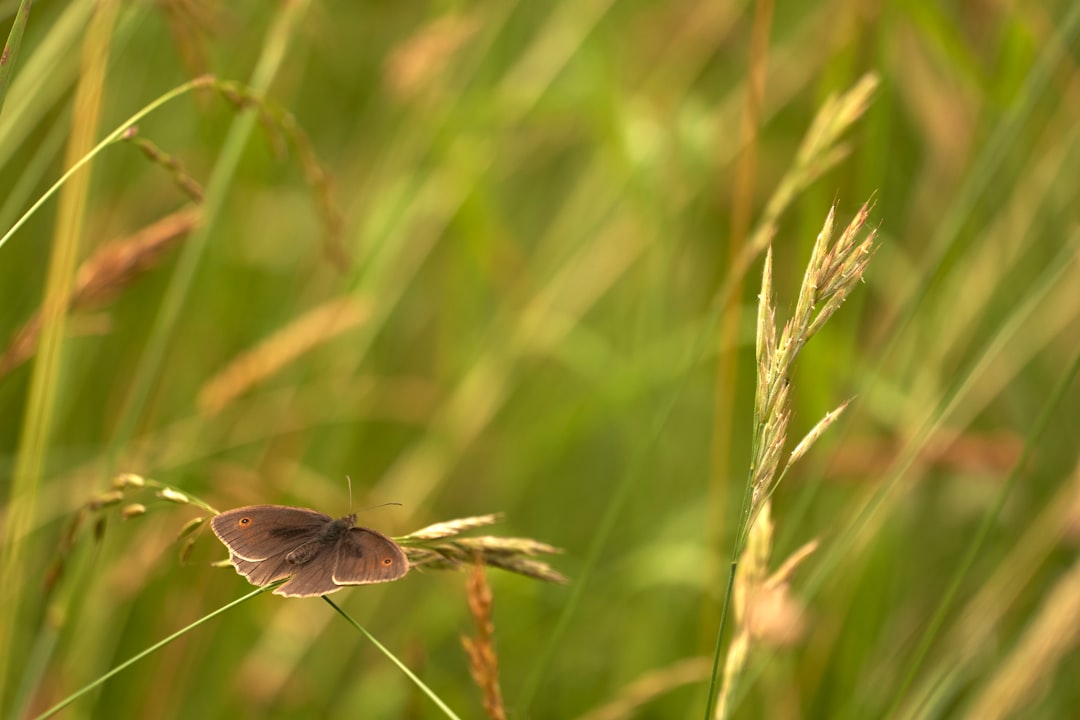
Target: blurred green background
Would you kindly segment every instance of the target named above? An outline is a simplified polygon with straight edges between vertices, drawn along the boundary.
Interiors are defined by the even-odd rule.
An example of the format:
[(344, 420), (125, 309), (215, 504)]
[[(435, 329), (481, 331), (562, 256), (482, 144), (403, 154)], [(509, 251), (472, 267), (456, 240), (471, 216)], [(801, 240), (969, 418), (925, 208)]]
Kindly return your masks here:
[[(7, 586), (4, 715), (37, 714), (142, 649), (251, 589), (235, 572), (209, 567), (225, 550), (207, 531), (181, 564), (175, 537), (197, 509), (138, 495), (149, 512), (122, 522), (116, 508), (90, 516), (68, 549), (63, 536), (73, 517), (121, 471), (159, 479), (222, 509), (259, 502), (304, 505), (338, 516), (349, 512), (348, 473), (361, 522), (395, 536), (455, 516), (505, 512), (494, 533), (537, 538), (565, 549), (552, 563), (572, 580), (562, 587), (492, 570), (496, 648), (510, 717), (701, 717), (732, 539), (749, 457), (759, 256), (742, 276), (731, 260), (785, 176), (819, 107), (872, 72), (881, 84), (844, 139), (848, 154), (791, 200), (773, 238), (780, 323), (793, 306), (810, 247), (833, 201), (843, 225), (869, 196), (881, 239), (865, 283), (802, 355), (791, 383), (793, 442), (847, 397), (855, 403), (784, 481), (775, 498), (773, 567), (815, 537), (822, 545), (792, 576), (791, 601), (805, 610), (801, 630), (755, 643), (736, 699), (736, 718), (956, 717), (1022, 701), (1023, 717), (1068, 718), (1080, 707), (1078, 389), (1062, 385), (1080, 347), (1077, 216), (1080, 205), (1080, 15), (1074, 2), (711, 2), (433, 3), (359, 2), (219, 3), (203, 0), (122, 3), (104, 24), (91, 21), (97, 2), (35, 3), (0, 118), (0, 232), (5, 233), (64, 172), (73, 123), (97, 141), (162, 94), (204, 72), (264, 91), (270, 113), (246, 135), (244, 114), (211, 87), (184, 94), (141, 119), (137, 130), (206, 189), (201, 229), (179, 236), (147, 267), (112, 278), (69, 316), (57, 363), (35, 354), (0, 375), (0, 444), (6, 556), (19, 558)], [(73, 704), (66, 717), (437, 718), (431, 701), (322, 602), (262, 595), (203, 625)], [(474, 632), (460, 573), (414, 572), (398, 583), (347, 589), (334, 597), (464, 718), (483, 714), (458, 637)], [(119, 142), (95, 157), (76, 251), (78, 262), (191, 204), (164, 165)], [(0, 352), (16, 357), (20, 330), (41, 307), (59, 226), (78, 213), (52, 197), (0, 249)], [(73, 98), (96, 53), (107, 58), (98, 120)], [(741, 280), (729, 314), (718, 320), (717, 299), (730, 279)], [(755, 115), (746, 90), (753, 67), (763, 74), (763, 100)], [(764, 53), (753, 53), (754, 22), (768, 29)], [(19, 3), (0, 2), (5, 37)], [(969, 557), (972, 540), (987, 521), (985, 542)], [(66, 547), (63, 573), (46, 583)]]

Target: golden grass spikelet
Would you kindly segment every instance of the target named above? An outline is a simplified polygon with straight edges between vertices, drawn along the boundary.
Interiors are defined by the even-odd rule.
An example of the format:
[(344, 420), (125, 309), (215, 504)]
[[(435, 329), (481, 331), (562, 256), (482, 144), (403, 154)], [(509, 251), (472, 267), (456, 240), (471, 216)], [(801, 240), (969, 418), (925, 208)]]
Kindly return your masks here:
[(766, 253), (762, 276), (762, 287), (759, 295), (756, 350), (757, 372), (757, 398), (764, 398), (767, 394), (770, 369), (776, 365), (773, 355), (775, 347), (775, 300), (773, 294), (773, 259), (772, 248), (769, 246)]
[(771, 503), (766, 502), (747, 536), (747, 542), (741, 557), (734, 590), (734, 609), (736, 622), (744, 624), (747, 612), (747, 599), (753, 588), (762, 585), (768, 571), (768, 564), (771, 554), (774, 525), (771, 519)]
[(841, 135), (864, 114), (870, 99), (878, 84), (876, 75), (868, 73), (859, 79), (851, 89), (841, 95), (831, 94), (822, 105), (812, 122), (797, 153), (796, 163), (808, 176), (807, 182), (811, 182), (846, 156), (847, 148), (838, 145)]
[[(789, 396), (791, 372), (799, 352), (844, 301), (865, 270), (871, 256), (875, 231), (860, 239), (871, 205), (867, 200), (834, 243), (835, 206), (830, 209), (815, 242), (800, 287), (796, 306), (777, 339), (773, 285), (773, 256), (769, 247), (764, 262), (756, 328), (756, 382), (751, 461), (732, 557), (733, 570), (719, 630), (709, 690), (708, 713), (724, 719), (730, 714), (735, 689), (754, 640), (783, 645), (792, 643), (802, 635), (802, 610), (788, 593), (786, 577), (813, 546), (803, 547), (772, 582), (765, 581), (772, 540), (772, 524), (769, 518), (772, 494), (794, 462), (800, 459), (842, 412), (847, 402), (825, 415), (782, 461), (791, 413)], [(843, 127), (824, 124), (812, 128), (807, 142), (833, 143)], [(730, 605), (737, 626), (720, 673), (726, 615)], [(837, 114), (862, 112), (858, 92), (830, 111)], [(858, 91), (868, 94), (873, 85), (870, 81)]]
[(204, 413), (216, 414), (232, 403), (235, 399), (266, 380), (312, 349), (360, 325), (368, 319), (371, 311), (369, 304), (352, 295), (331, 300), (311, 310), (250, 350), (240, 355), (203, 385), (197, 396), (197, 404)]
[(143, 515), (147, 512), (146, 506), (140, 503), (131, 503), (121, 508), (121, 517), (124, 519), (128, 519)]
[(114, 478), (111, 485), (115, 489), (125, 489), (130, 487), (137, 488), (143, 488), (146, 484), (146, 480), (141, 476), (131, 473), (122, 473)]
[[(169, 486), (133, 473), (121, 473), (112, 480), (110, 489), (93, 495), (73, 514), (56, 550), (54, 557), (46, 573), (45, 586), (47, 593), (51, 593), (63, 575), (66, 568), (66, 561), (78, 538), (81, 529), (89, 519), (94, 519), (93, 532), (95, 540), (99, 541), (103, 538), (107, 514), (110, 509), (123, 504), (118, 513), (122, 520), (134, 519), (146, 514), (148, 509), (144, 503), (130, 501), (130, 496), (148, 489), (154, 490), (155, 497), (175, 504), (194, 505), (212, 514), (217, 513), (212, 507)], [(181, 549), (181, 559), (185, 558), (197, 536), (195, 532), (205, 522), (205, 517), (198, 517), (186, 522), (177, 539), (187, 539)]]
[(746, 622), (747, 604), (754, 589), (759, 585), (767, 567), (768, 557), (771, 547), (773, 526), (770, 517), (770, 504), (766, 501), (748, 532), (745, 546), (741, 554), (733, 588), (732, 603), (736, 628), (734, 637), (728, 648), (724, 664), (722, 684), (716, 707), (715, 718), (728, 718), (736, 686), (745, 667), (749, 654), (751, 638)]
[(124, 493), (121, 491), (114, 490), (104, 492), (97, 495), (90, 499), (87, 503), (87, 507), (91, 510), (98, 510), (120, 504), (124, 499)]
[(724, 667), (722, 688), (716, 704), (715, 719), (720, 720), (728, 717), (731, 711), (731, 704), (735, 685), (745, 665), (749, 652), (750, 637), (746, 631), (739, 631), (729, 645)]
[(190, 535), (202, 526), (205, 522), (207, 518), (201, 516), (192, 519), (185, 524), (178, 533), (178, 539), (184, 538)]
[(174, 181), (181, 191), (197, 204), (201, 204), (204, 196), (204, 190), (200, 184), (187, 174), (179, 160), (174, 156), (165, 152), (150, 140), (137, 136), (137, 129), (133, 127), (122, 138), (128, 142), (136, 146), (149, 160), (170, 172)]
[[(190, 208), (169, 215), (128, 237), (104, 246), (84, 262), (77, 271), (68, 306), (71, 311), (78, 311), (100, 306), (114, 299), (139, 277), (155, 266), (167, 250), (184, 238), (198, 225), (202, 215), (197, 208)], [(0, 359), (0, 378), (29, 359), (36, 351), (42, 327), (42, 314), (39, 309), (14, 336)]]
[(800, 145), (794, 165), (785, 175), (767, 202), (762, 219), (731, 271), (733, 277), (741, 277), (756, 257), (767, 248), (775, 234), (779, 217), (802, 190), (845, 157), (848, 151), (840, 142), (843, 133), (860, 118), (867, 108), (870, 98), (879, 83), (874, 74), (865, 74), (846, 94), (830, 96), (818, 111)]
[(805, 631), (804, 607), (789, 594), (790, 579), (795, 570), (818, 546), (816, 539), (802, 546), (783, 562), (778, 570), (768, 576), (768, 567), (771, 556), (774, 525), (771, 519), (771, 503), (766, 500), (749, 532), (736, 575), (732, 601), (736, 624), (736, 632), (725, 659), (723, 683), (717, 705), (716, 718), (726, 718), (731, 709), (731, 698), (755, 642), (774, 647), (789, 646), (800, 640)]
[(803, 605), (790, 594), (790, 580), (796, 568), (818, 548), (818, 540), (812, 540), (798, 549), (782, 563), (781, 567), (756, 587), (752, 588), (747, 596), (745, 620), (750, 636), (764, 644), (775, 647), (791, 646), (801, 639), (805, 632), (805, 611)]
[(757, 386), (755, 401), (755, 438), (750, 483), (750, 500), (743, 532), (753, 525), (755, 515), (770, 496), (789, 467), (800, 458), (836, 419), (846, 406), (847, 402), (829, 413), (802, 439), (782, 465), (781, 460), (787, 441), (787, 429), (790, 418), (789, 387), (791, 370), (800, 351), (840, 306), (861, 278), (871, 257), (876, 232), (872, 230), (861, 240), (861, 233), (872, 205), (867, 200), (834, 242), (835, 206), (830, 209), (815, 242), (806, 268), (793, 314), (776, 340), (771, 248), (766, 254), (762, 275), (756, 336)]
[(501, 519), (501, 515), (495, 514), (481, 515), (441, 522), (431, 525), (409, 534), (408, 538), (412, 540), (430, 540), (439, 539), (456, 535), (464, 531), (493, 524)]
[(535, 558), (542, 555), (560, 554), (561, 550), (549, 544), (528, 538), (504, 537), (496, 536), (456, 537), (460, 532), (494, 522), (497, 515), (486, 515), (442, 522), (425, 528), (398, 539), (404, 548), (412, 566), (441, 570), (466, 568), (479, 561), (487, 565), (548, 582), (565, 583), (567, 579), (544, 562)]
[(732, 604), (736, 626), (735, 635), (728, 649), (724, 667), (722, 684), (716, 707), (715, 718), (727, 718), (731, 709), (731, 700), (749, 654), (751, 636), (747, 621), (748, 605), (754, 593), (761, 585), (765, 576), (772, 545), (773, 525), (770, 515), (770, 504), (766, 499), (747, 534), (745, 546), (740, 556), (733, 589)]
[(191, 500), (187, 495), (183, 493), (168, 487), (164, 487), (156, 493), (157, 497), (176, 504), (190, 504)]
[(493, 644), (494, 626), (492, 617), (493, 597), (490, 587), (486, 581), (483, 563), (477, 561), (466, 583), (468, 605), (477, 627), (477, 633), (474, 639), (462, 635), (461, 642), (469, 658), (471, 675), (482, 693), (484, 710), (492, 720), (505, 720), (506, 714), (499, 681), (498, 658)]
[(849, 398), (836, 408), (825, 415), (804, 437), (791, 452), (787, 464), (791, 465), (798, 461), (807, 451), (840, 416), (850, 403), (852, 399)]

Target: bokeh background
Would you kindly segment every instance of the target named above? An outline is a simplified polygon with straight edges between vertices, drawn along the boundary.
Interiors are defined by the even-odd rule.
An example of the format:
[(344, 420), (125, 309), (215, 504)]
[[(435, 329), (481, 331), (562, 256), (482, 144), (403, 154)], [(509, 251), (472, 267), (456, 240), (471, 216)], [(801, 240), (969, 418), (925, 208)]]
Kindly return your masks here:
[[(305, 505), (337, 516), (360, 509), (361, 522), (396, 536), (441, 519), (504, 512), (495, 534), (542, 539), (566, 550), (551, 562), (572, 581), (560, 586), (493, 570), (495, 640), (510, 717), (701, 717), (750, 445), (759, 253), (742, 270), (735, 259), (786, 177), (818, 110), (870, 73), (880, 82), (827, 166), (784, 205), (773, 240), (780, 321), (792, 308), (811, 245), (832, 203), (842, 224), (870, 197), (880, 242), (864, 284), (802, 355), (791, 383), (793, 442), (846, 398), (855, 402), (784, 480), (774, 499), (773, 568), (812, 539), (821, 545), (792, 575), (779, 631), (757, 638), (735, 698), (735, 717), (949, 717), (1020, 706), (1026, 718), (1069, 718), (1079, 706), (1080, 528), (1080, 391), (1068, 384), (1080, 344), (1077, 216), (1080, 205), (1080, 15), (1074, 2), (742, 2), (597, 0), (560, 3), (246, 2), (179, 0), (115, 4), (79, 0), (34, 4), (0, 118), (0, 232), (6, 233), (69, 166), (81, 132), (91, 146), (169, 90), (207, 72), (221, 81), (180, 95), (138, 121), (138, 140), (111, 144), (95, 157), (84, 195), (72, 179), (0, 247), (0, 446), (6, 575), (4, 715), (36, 714), (142, 649), (250, 590), (234, 572), (210, 567), (225, 551), (206, 531), (181, 563), (177, 533), (200, 509), (133, 494), (147, 514), (122, 521), (119, 508), (85, 509), (123, 471), (171, 484), (221, 509), (259, 502)], [(437, 709), (384, 657), (322, 602), (262, 595), (204, 624), (74, 703), (68, 717), (438, 718)], [(415, 572), (395, 584), (348, 589), (334, 597), (464, 718), (483, 714), (459, 637), (474, 632), (461, 573)], [(49, 355), (29, 328), (50, 287), (50, 262), (70, 248), (82, 291)], [(5, 37), (20, 4), (0, 2)]]

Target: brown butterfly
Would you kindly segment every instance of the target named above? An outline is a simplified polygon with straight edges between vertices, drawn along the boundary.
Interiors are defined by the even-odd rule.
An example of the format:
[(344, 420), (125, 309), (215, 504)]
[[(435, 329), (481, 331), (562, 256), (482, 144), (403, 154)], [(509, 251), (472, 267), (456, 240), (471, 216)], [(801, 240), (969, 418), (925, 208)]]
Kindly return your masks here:
[(309, 509), (274, 505), (253, 505), (226, 511), (214, 517), (211, 522), (213, 531), (229, 550), (231, 562), (239, 573), (254, 585), (263, 586), (287, 577), (292, 578), (274, 590), (275, 594), (291, 597), (311, 597), (335, 592), (345, 585), (387, 582), (399, 579), (409, 571), (409, 562), (402, 548), (388, 537), (374, 530), (355, 526), (356, 515), (352, 514), (336, 520), (327, 515)]

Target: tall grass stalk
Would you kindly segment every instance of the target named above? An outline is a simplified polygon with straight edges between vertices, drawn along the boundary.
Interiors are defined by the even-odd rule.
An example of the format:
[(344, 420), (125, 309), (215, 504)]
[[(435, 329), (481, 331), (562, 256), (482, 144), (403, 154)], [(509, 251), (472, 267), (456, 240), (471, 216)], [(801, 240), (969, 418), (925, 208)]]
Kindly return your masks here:
[(445, 716), (454, 720), (459, 718), (440, 697), (425, 684), (400, 660), (383, 645), (368, 631), (350, 616), (329, 598), (324, 596), (322, 599), (332, 607), (389, 659), (426, 695), (427, 695)]
[[(831, 209), (813, 247), (793, 314), (777, 337), (773, 288), (771, 247), (766, 253), (759, 301), (756, 339), (757, 365), (751, 461), (731, 557), (730, 573), (721, 613), (705, 715), (707, 720), (717, 717), (717, 699), (722, 690), (719, 673), (727, 620), (742, 554), (759, 516), (767, 511), (772, 494), (788, 470), (838, 417), (847, 403), (827, 415), (783, 458), (791, 410), (790, 395), (790, 376), (795, 361), (802, 349), (840, 307), (860, 280), (871, 258), (876, 231), (872, 230), (862, 238), (862, 230), (870, 210), (868, 201), (834, 241), (833, 236), (835, 208)], [(729, 651), (733, 658), (724, 675), (730, 680), (723, 688), (723, 697), (728, 698), (748, 652), (749, 635), (741, 635)], [(762, 576), (772, 532), (765, 521), (758, 552), (754, 556), (757, 574)], [(725, 700), (718, 705), (725, 718), (730, 711), (731, 705)]]
[(119, 141), (123, 140), (125, 136), (140, 120), (169, 102), (195, 89), (213, 85), (213, 78), (201, 77), (184, 83), (165, 93), (135, 113), (117, 127), (91, 149), (86, 150), (83, 155), (73, 160), (68, 170), (27, 210), (19, 218), (0, 238), (1, 249), (16, 233), (43, 205), (107, 147)]
[[(409, 558), (410, 567), (428, 570), (472, 569), (469, 598), (481, 626), (480, 636), (471, 646), (483, 659), (489, 695), (493, 699), (491, 707), (501, 707), (492, 635), (494, 629), (491, 619), (491, 594), (484, 581), (475, 580), (477, 573), (483, 579), (483, 566), (498, 567), (524, 576), (551, 582), (565, 582), (565, 578), (537, 557), (557, 553), (559, 549), (529, 538), (512, 538), (492, 536), (459, 537), (463, 532), (490, 525), (499, 518), (494, 515), (447, 520), (418, 530), (400, 539)], [(125, 472), (114, 479), (111, 490), (97, 494), (84, 505), (69, 524), (63, 555), (81, 538), (80, 529), (94, 519), (95, 528), (102, 526), (106, 514), (118, 510), (126, 520), (146, 515), (146, 506), (136, 501), (149, 490), (155, 499), (176, 505), (194, 507), (209, 515), (191, 519), (178, 533), (182, 557), (188, 555), (194, 543), (207, 526), (207, 519), (218, 511), (198, 497), (156, 480)], [(51, 716), (125, 669), (225, 611), (265, 591), (271, 591), (286, 581), (281, 580), (262, 587), (206, 615), (108, 671), (51, 707), (39, 717)], [(456, 718), (445, 702), (360, 624), (325, 595), (324, 600), (383, 653), (449, 717)], [(53, 584), (62, 572), (62, 567), (57, 567), (50, 573)]]
[(36, 716), (35, 720), (43, 720), (54, 715), (70, 705), (89, 692), (101, 686), (111, 678), (205, 623), (230, 609), (239, 605), (265, 592), (271, 591), (278, 585), (282, 584), (285, 580), (264, 587), (260, 587), (204, 616), (147, 648), (103, 674), (43, 712)]
[[(686, 367), (698, 364), (716, 335), (718, 324), (740, 281), (754, 259), (767, 248), (781, 216), (799, 192), (842, 159), (847, 151), (841, 141), (843, 135), (863, 114), (878, 82), (874, 75), (867, 74), (845, 93), (829, 97), (815, 116), (799, 147), (793, 167), (785, 175), (767, 202), (763, 218), (733, 264), (727, 271), (701, 325), (701, 332), (688, 349)], [(603, 514), (598, 520), (579, 575), (571, 586), (570, 595), (518, 700), (518, 711), (527, 712), (541, 685), (606, 545), (610, 539), (624, 505), (639, 481), (647, 459), (656, 447), (681, 395), (683, 385), (679, 384), (655, 414), (645, 442), (636, 445), (626, 471), (609, 495)]]
[(31, 0), (21, 0), (20, 4), (6, 42), (0, 53), (0, 113), (1, 115), (11, 79), (14, 75), (22, 39), (28, 21), (31, 4)]
[[(43, 471), (52, 428), (57, 386), (60, 381), (63, 344), (65, 339), (67, 304), (77, 263), (90, 182), (89, 169), (73, 175), (61, 194), (55, 233), (52, 244), (43, 306), (40, 350), (33, 368), (16, 457), (0, 561), (0, 672), (0, 708), (7, 708), (7, 683), (14, 660), (26, 650), (18, 631), (25, 578), (24, 560), (25, 552), (24, 542), (35, 520), (40, 478)], [(120, 3), (116, 0), (106, 0), (98, 5), (81, 49), (83, 70), (75, 92), (72, 128), (65, 155), (66, 165), (74, 166), (89, 153), (98, 127), (111, 34)]]
[[(739, 354), (737, 338), (741, 330), (740, 316), (745, 273), (739, 272), (731, 276), (732, 287), (725, 301), (720, 322), (711, 447), (711, 473), (707, 506), (710, 514), (706, 544), (711, 547), (719, 546), (722, 540), (721, 531), (728, 516), (728, 480), (731, 474), (731, 444), (734, 433), (736, 394), (732, 389), (736, 383)], [(754, 9), (749, 62), (750, 71), (746, 86), (746, 99), (739, 127), (741, 146), (735, 169), (736, 177), (732, 187), (731, 212), (731, 232), (727, 246), (729, 268), (737, 267), (747, 246), (752, 221), (760, 126), (764, 103), (770, 33), (774, 8), (772, 0), (761, 0), (753, 3)], [(716, 618), (715, 604), (705, 603), (705, 625), (711, 627)], [(707, 571), (716, 578), (722, 577), (721, 572), (711, 564)]]
[[(130, 440), (158, 374), (172, 335), (186, 299), (189, 295), (198, 265), (212, 234), (237, 168), (242, 151), (251, 135), (257, 119), (255, 111), (247, 111), (235, 117), (207, 183), (202, 222), (184, 245), (161, 306), (158, 317), (151, 330), (144, 355), (137, 368), (117, 430), (113, 438), (113, 453), (126, 446)], [(280, 6), (274, 23), (268, 33), (250, 83), (251, 91), (257, 95), (264, 94), (284, 61), (287, 47), (308, 6), (307, 0), (299, 0)]]
[[(717, 548), (723, 542), (718, 530), (726, 526), (730, 449), (734, 412), (734, 380), (736, 376), (738, 355), (734, 340), (740, 326), (739, 317), (743, 280), (752, 263), (765, 249), (775, 235), (780, 218), (797, 196), (822, 174), (846, 156), (848, 151), (842, 141), (845, 132), (862, 117), (878, 84), (877, 76), (866, 74), (844, 93), (830, 95), (819, 109), (803, 139), (793, 165), (785, 174), (766, 203), (763, 216), (748, 238), (743, 215), (749, 213), (745, 196), (753, 184), (753, 146), (756, 141), (755, 125), (763, 88), (753, 87), (764, 82), (764, 49), (755, 45), (754, 70), (747, 91), (747, 106), (742, 128), (744, 148), (740, 157), (740, 178), (734, 189), (729, 265), (715, 301), (722, 309), (719, 331), (720, 352), (717, 359), (713, 431), (706, 545)], [(756, 8), (754, 42), (764, 42), (771, 15), (771, 8)], [(703, 616), (709, 629), (715, 624), (714, 604), (707, 603)]]
[[(230, 571), (205, 569), (224, 555), (204, 526), (210, 509), (160, 502), (203, 493), (231, 506), (268, 502), (341, 510), (347, 472), (369, 505), (398, 500), (403, 508), (363, 518), (399, 541), (418, 571), (390, 589), (347, 589), (338, 604), (376, 633), (454, 712), (483, 712), (459, 635), (472, 625), (459, 582), (435, 569), (472, 567), (476, 555), (517, 574), (487, 573), (499, 617), (484, 605), (476, 672), (493, 709), (497, 677), (511, 716), (676, 717), (701, 713), (710, 680), (718, 715), (918, 718), (1001, 710), (1058, 717), (1074, 707), (1071, 557), (1077, 538), (1063, 483), (1076, 481), (1076, 444), (1067, 419), (1079, 389), (1055, 387), (1076, 353), (1078, 138), (1074, 97), (1079, 8), (1069, 3), (1000, 3), (976, 17), (925, 3), (886, 3), (878, 14), (820, 1), (768, 17), (774, 2), (428, 4), (159, 2), (127, 4), (96, 50), (109, 55), (95, 149), (64, 157), (72, 123), (86, 125), (86, 108), (71, 103), (98, 0), (46, 3), (0, 0), (0, 44), (21, 34), (20, 54), (0, 59), (0, 407), (0, 492), (9, 500), (16, 461), (35, 508), (21, 517), (18, 501), (0, 506), (0, 570), (15, 551), (22, 576), (6, 582), (2, 634), (29, 638), (8, 648), (1, 714), (26, 717), (111, 672), (58, 714), (139, 716), (163, 706), (179, 716), (446, 715), (322, 605), (266, 597), (203, 626), (115, 675), (116, 664), (250, 590)], [(796, 305), (787, 270), (808, 252), (831, 198), (862, 199), (877, 191), (882, 237), (861, 291), (800, 358), (789, 386), (761, 414), (722, 425), (753, 384), (754, 286), (769, 247), (778, 308), (769, 362), (776, 363), (783, 322)], [(53, 239), (78, 208), (66, 196), (93, 167), (61, 343), (37, 348)], [(797, 434), (849, 396), (840, 442), (813, 442), (840, 410), (772, 450), (765, 435)], [(451, 528), (479, 528), (497, 508), (513, 519), (513, 538), (439, 535)], [(154, 486), (107, 487), (120, 469), (159, 479), (183, 494), (153, 495)], [(801, 612), (782, 638), (761, 621), (782, 603)], [(752, 473), (723, 471), (725, 446), (756, 458)], [(49, 413), (42, 442), (28, 443), (31, 402)], [(208, 191), (210, 211), (190, 253), (187, 240)], [(760, 467), (799, 460), (794, 473), (761, 477)], [(147, 100), (204, 71), (171, 99)], [(838, 205), (836, 235), (855, 210)], [(1060, 422), (1036, 422), (1055, 401)], [(342, 246), (311, 240), (325, 228)]]

